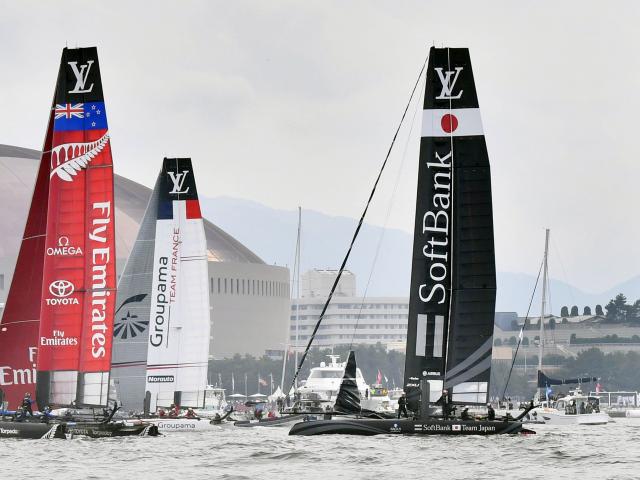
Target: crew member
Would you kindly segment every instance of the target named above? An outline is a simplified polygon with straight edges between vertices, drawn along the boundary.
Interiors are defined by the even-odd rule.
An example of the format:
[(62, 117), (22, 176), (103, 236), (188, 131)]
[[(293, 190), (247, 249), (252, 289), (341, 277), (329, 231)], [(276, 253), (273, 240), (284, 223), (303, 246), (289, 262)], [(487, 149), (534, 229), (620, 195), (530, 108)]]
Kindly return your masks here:
[(441, 398), (435, 403), (442, 406), (443, 419), (448, 419), (452, 411), (452, 409), (450, 405), (451, 401), (450, 402), (449, 394), (447, 389), (443, 389)]
[(32, 405), (31, 394), (28, 392), (26, 392), (22, 402), (21, 407), (24, 411), (26, 417), (26, 413), (33, 417)]
[(193, 410), (192, 408), (188, 408), (187, 412), (186, 413), (186, 418), (188, 418), (192, 419), (197, 418), (197, 416)]
[(488, 403), (487, 406), (487, 413), (488, 411), (487, 419), (490, 421), (495, 420), (496, 414), (494, 409), (491, 404), (492, 403)]
[(43, 410), (41, 418), (41, 422), (43, 423), (47, 423), (48, 424), (50, 419), (52, 416), (51, 412), (51, 408), (50, 406), (46, 406)]
[(468, 412), (468, 408), (464, 408), (462, 412), (461, 413), (461, 419), (464, 420), (469, 420), (470, 418), (470, 416)]
[(400, 397), (399, 396), (398, 403), (398, 417), (396, 418), (400, 419), (403, 413), (405, 418), (408, 418), (407, 407), (407, 399), (405, 394), (404, 391)]

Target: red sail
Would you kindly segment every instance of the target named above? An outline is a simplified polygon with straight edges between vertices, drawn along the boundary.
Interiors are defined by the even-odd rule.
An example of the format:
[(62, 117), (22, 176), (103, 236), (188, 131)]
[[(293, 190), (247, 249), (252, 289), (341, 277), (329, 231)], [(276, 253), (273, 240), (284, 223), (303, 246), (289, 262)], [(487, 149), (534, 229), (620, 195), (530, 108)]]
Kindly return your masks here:
[(112, 158), (96, 48), (70, 50), (64, 49), (54, 105), (54, 120), (50, 162), (46, 250), (55, 254), (44, 256), (38, 360), (38, 402), (58, 405), (71, 404), (106, 405), (110, 369), (116, 280)]
[(0, 326), (0, 387), (11, 410), (17, 408), (27, 392), (35, 399), (36, 367), (41, 291), (45, 250), (45, 240), (47, 220), (47, 205), (49, 190), (50, 149), (53, 117), (53, 113), (50, 120), (29, 212), (18, 257)]

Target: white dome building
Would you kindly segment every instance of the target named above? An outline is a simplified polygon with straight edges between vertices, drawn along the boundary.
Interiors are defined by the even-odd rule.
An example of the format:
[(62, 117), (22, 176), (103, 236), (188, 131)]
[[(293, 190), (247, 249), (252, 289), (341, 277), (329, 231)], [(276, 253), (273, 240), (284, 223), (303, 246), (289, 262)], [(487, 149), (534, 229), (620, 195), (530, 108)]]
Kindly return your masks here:
[[(268, 350), (283, 350), (288, 336), (290, 305), (288, 268), (265, 264), (258, 256), (227, 233), (209, 221), (205, 220), (205, 228), (209, 257), (209, 267), (211, 302), (211, 358), (230, 357), (237, 353), (261, 356)], [(8, 293), (30, 203), (40, 157), (40, 151), (0, 144), (0, 202), (4, 207), (0, 212), (0, 220), (3, 227), (0, 242), (0, 302), (4, 303)], [(149, 188), (120, 176), (115, 175), (116, 233), (116, 248), (119, 272), (123, 267), (135, 238), (151, 193)]]

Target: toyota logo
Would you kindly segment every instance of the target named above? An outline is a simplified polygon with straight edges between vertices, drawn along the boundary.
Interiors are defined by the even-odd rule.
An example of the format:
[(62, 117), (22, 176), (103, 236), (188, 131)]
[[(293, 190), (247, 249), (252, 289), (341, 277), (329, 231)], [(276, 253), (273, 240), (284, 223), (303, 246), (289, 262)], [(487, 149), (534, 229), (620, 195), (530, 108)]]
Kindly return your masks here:
[(54, 296), (60, 298), (68, 297), (70, 295), (74, 292), (74, 285), (70, 281), (64, 280), (56, 280), (51, 283), (49, 287), (50, 293)]

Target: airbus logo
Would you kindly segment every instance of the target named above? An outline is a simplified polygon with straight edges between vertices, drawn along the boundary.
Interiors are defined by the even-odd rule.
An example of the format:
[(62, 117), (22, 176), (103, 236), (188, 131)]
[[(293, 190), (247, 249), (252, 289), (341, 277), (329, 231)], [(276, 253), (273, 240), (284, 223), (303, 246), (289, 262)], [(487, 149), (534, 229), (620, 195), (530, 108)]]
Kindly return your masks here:
[(47, 305), (68, 305), (72, 304), (74, 305), (79, 304), (78, 298), (67, 298), (74, 293), (75, 287), (72, 282), (65, 280), (54, 280), (49, 286), (49, 292), (54, 298), (47, 298), (46, 301)]

